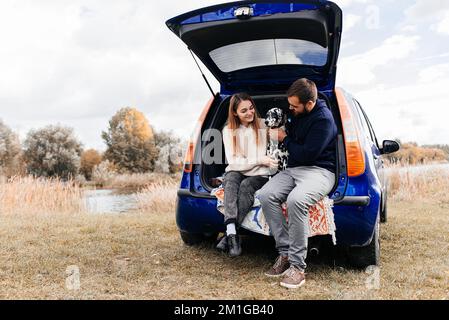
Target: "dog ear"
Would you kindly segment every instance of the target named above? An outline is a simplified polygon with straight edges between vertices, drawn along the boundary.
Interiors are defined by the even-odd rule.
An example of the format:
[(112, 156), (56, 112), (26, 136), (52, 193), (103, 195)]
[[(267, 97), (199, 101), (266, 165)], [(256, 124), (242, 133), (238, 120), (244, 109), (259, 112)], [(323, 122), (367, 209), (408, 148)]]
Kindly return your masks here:
[(283, 110), (282, 123), (285, 125), (287, 123), (288, 117), (287, 112)]
[(276, 114), (278, 118), (281, 118), (282, 114), (282, 110), (278, 108), (276, 108)]

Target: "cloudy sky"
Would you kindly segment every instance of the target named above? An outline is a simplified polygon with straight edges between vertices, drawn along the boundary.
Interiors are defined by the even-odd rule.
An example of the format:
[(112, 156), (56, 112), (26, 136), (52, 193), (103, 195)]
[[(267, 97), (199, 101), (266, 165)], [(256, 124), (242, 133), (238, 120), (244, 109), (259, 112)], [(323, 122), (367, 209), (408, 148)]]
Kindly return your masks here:
[[(155, 1), (145, 0), (1, 0), (0, 8), (0, 118), (24, 138), (29, 129), (57, 123), (75, 128), (75, 132), (86, 148), (105, 149), (99, 134), (107, 128), (108, 121), (120, 107), (133, 106), (144, 112), (155, 130), (172, 130), (177, 134), (187, 138), (193, 129), (200, 112), (210, 95), (186, 47), (165, 26), (165, 20), (184, 12), (224, 1), (188, 0)], [(449, 143), (449, 0), (335, 0), (344, 10), (344, 33), (338, 68), (338, 84), (356, 96), (370, 117), (379, 139), (395, 138), (421, 143)], [(219, 90), (218, 83), (209, 75), (213, 88)]]

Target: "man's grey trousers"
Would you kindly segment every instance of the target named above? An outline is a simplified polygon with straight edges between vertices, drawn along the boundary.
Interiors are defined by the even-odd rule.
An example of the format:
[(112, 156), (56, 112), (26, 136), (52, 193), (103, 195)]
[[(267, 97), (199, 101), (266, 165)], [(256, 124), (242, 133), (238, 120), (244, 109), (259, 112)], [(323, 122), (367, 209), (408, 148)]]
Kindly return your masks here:
[[(303, 271), (307, 268), (305, 261), (307, 254), (307, 250), (309, 227), (309, 208), (330, 193), (335, 183), (335, 174), (325, 169), (314, 166), (312, 167), (304, 167), (288, 168), (274, 176), (259, 192), (259, 197), (265, 217), (276, 242), (276, 247), (280, 255), (288, 256), (290, 264), (294, 265)], [(288, 218), (288, 224), (282, 213), (281, 203), (287, 202)]]

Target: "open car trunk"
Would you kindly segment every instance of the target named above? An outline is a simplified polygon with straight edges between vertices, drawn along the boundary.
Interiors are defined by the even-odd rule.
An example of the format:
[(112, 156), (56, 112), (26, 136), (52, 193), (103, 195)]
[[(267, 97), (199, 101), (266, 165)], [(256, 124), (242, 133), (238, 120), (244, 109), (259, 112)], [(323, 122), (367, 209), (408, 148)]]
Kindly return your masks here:
[(319, 0), (288, 0), (282, 1), (260, 0), (246, 0), (219, 4), (185, 13), (168, 20), (166, 25), (203, 63), (221, 84), (221, 93), (233, 93), (241, 91), (274, 92), (287, 89), (292, 82), (299, 78), (306, 77), (315, 82), (320, 90), (333, 90), (335, 86), (335, 78), (342, 31), (342, 11), (334, 2)]
[[(223, 142), (221, 142), (222, 153), (220, 163), (207, 164), (203, 162), (201, 165), (201, 182), (206, 191), (211, 192), (216, 186), (216, 178), (223, 176), (227, 165)], [(332, 112), (338, 130), (337, 149), (337, 154), (336, 177), (339, 177), (341, 170), (344, 170), (344, 161), (345, 157), (344, 153), (342, 129), (340, 117), (336, 107), (336, 103), (320, 92), (319, 98), (326, 101)], [(260, 116), (264, 119), (268, 110), (275, 107), (288, 111), (289, 106), (286, 95), (266, 95), (264, 96), (252, 96)], [(227, 97), (217, 104), (213, 110), (210, 110), (214, 116), (209, 118), (209, 122), (204, 124), (203, 132), (207, 129), (213, 129), (222, 130), (226, 122), (228, 114), (228, 109), (230, 97)], [(206, 138), (202, 143), (202, 150), (204, 150), (208, 144), (213, 142), (213, 138)], [(337, 180), (331, 193), (333, 193), (337, 186)]]

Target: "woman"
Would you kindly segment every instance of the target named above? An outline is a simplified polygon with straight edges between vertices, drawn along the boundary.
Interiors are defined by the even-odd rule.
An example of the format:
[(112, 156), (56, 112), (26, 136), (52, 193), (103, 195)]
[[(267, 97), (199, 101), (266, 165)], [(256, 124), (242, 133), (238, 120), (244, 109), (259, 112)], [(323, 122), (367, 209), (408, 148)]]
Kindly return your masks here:
[(228, 164), (226, 168), (223, 182), (224, 192), (224, 214), (226, 229), (226, 234), (216, 247), (220, 249), (228, 249), (231, 257), (241, 255), (241, 245), (236, 226), (240, 225), (244, 218), (253, 205), (255, 192), (261, 188), (268, 180), (269, 175), (276, 171), (278, 165), (277, 161), (266, 156), (267, 128), (257, 112), (253, 99), (247, 93), (239, 93), (232, 96), (230, 100), (228, 119), (222, 133), (226, 157)]

